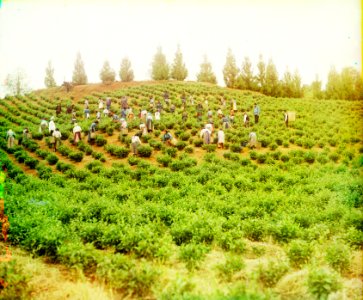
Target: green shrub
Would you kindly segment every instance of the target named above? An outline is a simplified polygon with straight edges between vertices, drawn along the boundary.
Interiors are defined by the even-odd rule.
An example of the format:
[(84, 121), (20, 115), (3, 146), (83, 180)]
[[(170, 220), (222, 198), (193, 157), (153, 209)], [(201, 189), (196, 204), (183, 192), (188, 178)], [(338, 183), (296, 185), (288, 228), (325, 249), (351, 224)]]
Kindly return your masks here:
[(249, 154), (251, 160), (256, 160), (258, 156), (258, 153), (255, 151), (250, 151)]
[(329, 160), (328, 158), (325, 154), (321, 153), (317, 156), (317, 160), (320, 164), (324, 164), (328, 162)]
[(277, 143), (274, 143), (274, 142), (270, 144), (269, 145), (270, 150), (274, 151), (274, 149), (275, 151), (278, 147)]
[(265, 163), (268, 157), (267, 154), (261, 153), (257, 155), (257, 162), (261, 164)]
[(95, 141), (96, 145), (102, 147), (100, 146), (104, 146), (107, 142), (107, 141), (104, 137), (103, 135), (97, 135), (95, 139)]
[(189, 146), (188, 146), (184, 148), (184, 150), (186, 153), (190, 153), (189, 154), (194, 152), (194, 151), (193, 147)]
[(101, 162), (105, 162), (106, 160), (103, 153), (94, 151), (92, 153), (92, 157), (96, 159), (96, 160), (100, 160)]
[(128, 163), (132, 166), (137, 165), (140, 161), (140, 159), (134, 156), (130, 156), (128, 159)]
[(78, 143), (78, 149), (82, 151), (83, 153), (84, 151), (86, 155), (91, 155), (93, 151), (91, 146), (81, 141), (81, 142)]
[(172, 158), (168, 155), (164, 155), (162, 156), (158, 156), (157, 158), (157, 162), (161, 164), (162, 166), (166, 167), (170, 166), (169, 165), (172, 160)]
[(259, 281), (266, 287), (271, 287), (275, 286), (278, 281), (286, 274), (289, 269), (289, 267), (287, 263), (283, 261), (271, 261), (273, 260), (269, 261), (267, 265), (265, 264), (260, 263), (258, 266), (256, 274)]
[(50, 166), (51, 165), (55, 165), (57, 163), (59, 159), (58, 158), (55, 154), (48, 154), (48, 157), (47, 155), (46, 159)]
[(195, 159), (191, 158), (182, 158), (184, 159), (174, 160), (174, 161), (170, 163), (170, 168), (174, 171), (178, 171), (183, 170), (194, 166), (198, 163), (197, 162)]
[(150, 157), (152, 153), (153, 148), (147, 145), (142, 145), (138, 147), (138, 152), (139, 156), (144, 157)]
[(305, 152), (304, 156), (304, 160), (308, 163), (314, 163), (316, 156), (314, 152), (310, 151), (306, 152)]
[(206, 254), (208, 250), (209, 249), (205, 246), (201, 244), (195, 244), (191, 243), (191, 244), (182, 245), (180, 248), (179, 253), (179, 259), (187, 264), (186, 265), (186, 266), (189, 271), (196, 269), (199, 267)]
[(36, 159), (31, 157), (27, 157), (24, 162), (26, 166), (27, 165), (30, 169), (35, 169), (38, 164), (39, 164), (39, 160)]
[(183, 150), (187, 145), (187, 143), (183, 141), (178, 141), (175, 146), (178, 150)]
[(307, 282), (309, 292), (317, 299), (322, 300), (328, 299), (328, 296), (332, 293), (337, 291), (341, 288), (341, 284), (339, 280), (338, 275), (331, 270), (323, 268), (318, 269), (311, 269), (309, 272)]
[(56, 165), (56, 169), (61, 172), (64, 172), (71, 169), (74, 169), (74, 166), (73, 165), (58, 161)]
[(294, 222), (287, 219), (284, 219), (279, 222), (271, 226), (270, 230), (272, 235), (277, 241), (282, 242), (288, 242), (293, 239), (297, 238), (299, 233), (299, 226), (295, 223)]
[(76, 162), (81, 162), (83, 158), (84, 155), (83, 152), (73, 152), (69, 153), (69, 157), (68, 155), (69, 159), (70, 159)]
[(149, 145), (155, 149), (156, 150), (161, 150), (163, 147), (163, 143), (161, 141), (157, 141), (152, 139), (149, 140)]
[(24, 268), (16, 259), (12, 259), (8, 262), (2, 262), (0, 265), (0, 276), (1, 280), (0, 285), (0, 291), (1, 299), (30, 299), (32, 291), (31, 284), (30, 286), (31, 274), (24, 269)]
[(215, 151), (217, 147), (215, 144), (205, 144), (201, 147), (209, 153), (215, 152)]
[(285, 154), (282, 154), (280, 158), (282, 160), (280, 161), (287, 162), (288, 162), (290, 158), (289, 155)]
[(14, 155), (16, 159), (19, 163), (24, 163), (27, 158), (28, 158), (28, 154), (23, 150), (18, 150), (20, 151), (16, 151), (14, 154)]
[(357, 229), (354, 227), (350, 227), (345, 234), (344, 238), (347, 243), (352, 247), (358, 249), (363, 245), (363, 233), (362, 231)]
[(64, 156), (68, 156), (72, 151), (72, 150), (64, 145), (61, 145), (58, 149), (59, 153)]
[(203, 140), (201, 139), (195, 139), (194, 142), (193, 141), (195, 147), (201, 147), (203, 144)]
[(305, 264), (309, 262), (312, 251), (312, 246), (307, 242), (303, 240), (293, 240), (289, 245), (289, 251), (288, 249), (287, 255), (292, 265), (296, 267), (300, 267)]
[(326, 251), (326, 255), (325, 258), (329, 265), (336, 270), (340, 272), (343, 272), (349, 269), (350, 263), (350, 254), (349, 247), (341, 243), (335, 242), (329, 246), (328, 247)]
[(35, 150), (37, 151), (35, 152), (37, 156), (43, 159), (47, 159), (46, 158), (50, 153), (50, 152), (46, 150), (38, 149), (39, 150)]
[(34, 132), (33, 134), (32, 132), (32, 138), (36, 140), (42, 140), (43, 138), (43, 134), (38, 132)]
[(218, 245), (224, 250), (233, 252), (239, 254), (245, 252), (246, 248), (246, 243), (241, 239), (242, 235), (242, 233), (236, 232), (228, 232), (221, 234), (221, 235), (218, 240)]
[(231, 151), (236, 153), (240, 153), (242, 149), (241, 145), (239, 144), (231, 144), (229, 148), (230, 150)]
[(163, 151), (163, 153), (169, 155), (171, 157), (175, 158), (177, 154), (177, 149), (170, 147), (166, 147)]
[(329, 155), (329, 159), (333, 161), (333, 162), (337, 162), (338, 161), (340, 156), (339, 155), (338, 153), (334, 152)]
[(36, 168), (38, 175), (40, 179), (49, 179), (51, 177), (52, 173), (52, 169), (49, 167), (47, 167), (43, 164), (38, 164)]
[(63, 264), (67, 266), (83, 270), (89, 273), (94, 273), (96, 270), (99, 259), (100, 260), (101, 256), (93, 246), (92, 244), (84, 244), (80, 242), (72, 242), (74, 243), (65, 244), (61, 245), (58, 250), (59, 261)]
[(234, 256), (229, 256), (227, 257), (225, 262), (222, 264), (217, 265), (217, 268), (221, 277), (226, 280), (229, 281), (231, 280), (233, 275), (238, 272), (244, 269), (245, 265), (243, 260), (240, 256), (236, 256), (232, 255)]

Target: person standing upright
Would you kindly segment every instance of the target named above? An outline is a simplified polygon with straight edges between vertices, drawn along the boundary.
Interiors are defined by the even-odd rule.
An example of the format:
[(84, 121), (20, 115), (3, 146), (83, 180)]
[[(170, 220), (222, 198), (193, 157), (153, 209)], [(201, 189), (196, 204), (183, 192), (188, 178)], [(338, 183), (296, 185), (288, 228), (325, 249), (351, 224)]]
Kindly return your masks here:
[(289, 118), (288, 117), (288, 113), (289, 112), (285, 111), (284, 116), (284, 121), (287, 128), (288, 128), (288, 124)]
[(7, 146), (8, 148), (12, 148), (14, 145), (15, 136), (15, 132), (11, 129), (10, 128), (7, 132), (6, 136), (7, 140)]
[(255, 102), (253, 112), (255, 120), (255, 124), (257, 124), (258, 123), (260, 114), (260, 109), (259, 107)]

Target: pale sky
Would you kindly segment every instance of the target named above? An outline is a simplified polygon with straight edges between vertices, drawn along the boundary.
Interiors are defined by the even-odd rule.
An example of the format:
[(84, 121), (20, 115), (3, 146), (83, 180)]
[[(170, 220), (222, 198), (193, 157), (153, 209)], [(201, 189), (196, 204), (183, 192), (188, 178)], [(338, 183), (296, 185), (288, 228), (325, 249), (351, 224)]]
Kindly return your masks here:
[(76, 53), (81, 52), (89, 82), (100, 82), (99, 73), (106, 58), (118, 75), (121, 59), (127, 55), (131, 61), (136, 80), (150, 80), (151, 62), (158, 46), (162, 47), (169, 63), (173, 62), (177, 44), (181, 46), (184, 60), (189, 72), (188, 80), (196, 80), (204, 54), (208, 56), (218, 80), (219, 85), (224, 86), (222, 71), (225, 61), (228, 48), (232, 50), (239, 68), (242, 64), (243, 58), (247, 56), (251, 59), (256, 73), (259, 54), (263, 55), (265, 61), (272, 57), (281, 78), (288, 67), (291, 72), (298, 69), (304, 83), (311, 83), (317, 74), (324, 83), (332, 65), (339, 71), (349, 65), (361, 70), (362, 35), (361, 30), (361, 1), (357, 0), (202, 0), (125, 0), (121, 1), (111, 0), (88, 1), (84, 0), (3, 0), (0, 10), (0, 98), (4, 95), (3, 83), (7, 74), (13, 73), (19, 68), (23, 69), (27, 75), (32, 89), (44, 88), (45, 67), (50, 59), (55, 70), (55, 80), (59, 86), (64, 80), (71, 81)]

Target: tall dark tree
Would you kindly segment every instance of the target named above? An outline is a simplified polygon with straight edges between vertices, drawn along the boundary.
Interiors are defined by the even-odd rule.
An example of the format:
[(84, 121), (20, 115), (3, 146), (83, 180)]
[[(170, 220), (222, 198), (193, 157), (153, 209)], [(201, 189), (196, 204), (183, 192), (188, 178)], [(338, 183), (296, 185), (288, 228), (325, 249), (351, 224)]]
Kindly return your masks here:
[(212, 65), (211, 64), (208, 60), (207, 56), (205, 55), (202, 63), (200, 66), (200, 71), (197, 75), (197, 81), (200, 82), (206, 82), (214, 84), (218, 83), (217, 82), (216, 77), (212, 69)]
[(55, 87), (56, 85), (56, 83), (54, 77), (54, 68), (52, 66), (51, 61), (48, 61), (48, 64), (45, 71), (46, 75), (45, 76), (44, 83), (47, 88)]
[(169, 78), (169, 66), (167, 62), (166, 58), (162, 51), (161, 47), (158, 47), (157, 51), (154, 57), (152, 64), (152, 72), (151, 76), (153, 80), (168, 80)]
[(293, 80), (293, 97), (298, 98), (304, 97), (303, 96), (303, 90), (302, 86), (301, 77), (298, 71), (299, 70), (295, 70), (292, 80)]
[(131, 61), (126, 57), (122, 60), (121, 64), (119, 74), (121, 81), (126, 82), (130, 82), (134, 80), (134, 73), (131, 67)]
[(312, 97), (316, 99), (323, 99), (324, 95), (323, 91), (322, 90), (322, 84), (321, 79), (320, 81), (318, 77), (316, 74), (316, 78), (311, 84), (310, 89), (312, 93)]
[(231, 49), (228, 49), (225, 66), (224, 65), (223, 71), (223, 75), (224, 81), (227, 87), (231, 88), (235, 88), (238, 74), (239, 71), (236, 65), (236, 61)]
[(255, 90), (257, 89), (257, 85), (253, 74), (252, 64), (249, 58), (245, 56), (241, 69), (239, 77), (238, 75), (237, 84), (238, 88), (243, 89), (251, 90)]
[(278, 74), (275, 66), (272, 60), (273, 59), (270, 59), (267, 65), (266, 70), (265, 89), (265, 94), (270, 96), (274, 96), (275, 97), (280, 95), (280, 86)]
[(183, 61), (183, 56), (180, 49), (180, 47), (178, 44), (177, 51), (175, 54), (174, 62), (171, 69), (171, 78), (172, 78), (179, 81), (184, 81), (188, 74), (188, 71)]
[(282, 82), (281, 90), (282, 96), (287, 97), (293, 97), (294, 92), (294, 88), (293, 77), (290, 71), (288, 70), (286, 70), (283, 77)]
[(116, 76), (115, 72), (111, 67), (108, 61), (106, 60), (104, 63), (102, 68), (100, 72), (100, 78), (103, 84), (109, 84), (115, 81), (115, 76)]
[(352, 100), (357, 100), (362, 99), (362, 91), (363, 93), (362, 86), (362, 78), (357, 70), (351, 67), (346, 67), (344, 68), (343, 68), (340, 75), (341, 79), (341, 89), (340, 93), (341, 95), (341, 99)]
[(256, 77), (257, 81), (258, 88), (261, 93), (265, 93), (266, 75), (266, 65), (263, 59), (262, 55), (259, 56), (259, 61), (257, 65), (258, 71), (258, 73)]
[(329, 99), (340, 99), (341, 97), (341, 79), (339, 73), (336, 71), (335, 67), (332, 67), (329, 72), (328, 75), (328, 80), (326, 86), (326, 97)]
[(77, 55), (76, 60), (74, 65), (74, 69), (72, 79), (73, 84), (78, 85), (80, 85), (87, 84), (88, 81), (86, 73), (84, 68), (84, 64), (82, 60), (80, 52), (78, 52)]

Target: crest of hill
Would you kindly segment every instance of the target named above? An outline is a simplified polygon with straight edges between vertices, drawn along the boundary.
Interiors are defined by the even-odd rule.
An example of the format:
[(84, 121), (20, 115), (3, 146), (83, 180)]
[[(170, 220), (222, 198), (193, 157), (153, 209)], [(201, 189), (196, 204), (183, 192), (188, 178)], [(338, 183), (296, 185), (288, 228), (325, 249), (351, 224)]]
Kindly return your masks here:
[[(94, 93), (100, 93), (120, 90), (124, 88), (139, 86), (148, 85), (157, 85), (167, 83), (174, 83), (187, 85), (195, 85), (215, 87), (217, 86), (212, 84), (206, 83), (202, 83), (190, 81), (183, 82), (175, 81), (135, 81), (131, 82), (115, 82), (106, 85), (101, 83), (97, 83), (84, 85), (80, 85), (74, 86), (72, 90), (67, 92), (64, 86), (37, 90), (33, 92), (36, 95), (48, 97), (71, 98), (77, 101), (81, 99)], [(242, 92), (246, 92), (247, 91), (233, 89), (224, 87), (219, 87), (223, 90), (230, 90)], [(259, 92), (249, 91), (247, 92), (254, 95), (258, 95), (265, 96)]]

